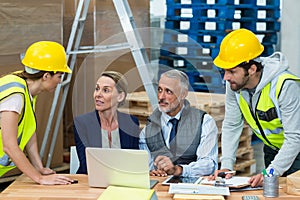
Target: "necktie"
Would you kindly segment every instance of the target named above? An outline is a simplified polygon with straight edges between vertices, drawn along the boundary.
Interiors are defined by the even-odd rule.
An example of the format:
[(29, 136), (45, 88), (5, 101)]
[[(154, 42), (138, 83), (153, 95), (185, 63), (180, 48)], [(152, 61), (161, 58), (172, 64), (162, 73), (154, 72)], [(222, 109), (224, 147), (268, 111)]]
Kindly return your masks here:
[[(171, 119), (168, 121), (172, 123), (172, 128), (170, 133), (169, 144), (171, 144), (171, 142), (174, 138), (176, 136), (177, 128), (178, 120), (175, 118)], [(171, 145), (170, 146), (171, 148)]]

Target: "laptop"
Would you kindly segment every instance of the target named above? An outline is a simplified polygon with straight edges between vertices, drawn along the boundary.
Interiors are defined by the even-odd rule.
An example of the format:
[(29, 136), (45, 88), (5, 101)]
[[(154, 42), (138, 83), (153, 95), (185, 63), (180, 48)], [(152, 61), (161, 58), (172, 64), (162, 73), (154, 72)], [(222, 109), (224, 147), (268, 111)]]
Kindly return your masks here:
[(147, 151), (143, 150), (121, 149), (102, 148), (86, 147), (86, 157), (88, 176), (88, 182), (90, 187), (98, 187), (105, 188), (109, 186), (109, 185), (139, 188), (149, 189), (153, 187), (159, 181), (150, 181), (149, 173), (148, 156)]

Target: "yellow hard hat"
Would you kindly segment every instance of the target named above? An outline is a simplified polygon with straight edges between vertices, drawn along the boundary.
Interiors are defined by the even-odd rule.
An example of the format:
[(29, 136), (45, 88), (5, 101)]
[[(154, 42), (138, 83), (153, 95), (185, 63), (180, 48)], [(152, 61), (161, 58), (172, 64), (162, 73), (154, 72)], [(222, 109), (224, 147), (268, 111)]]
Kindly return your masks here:
[(214, 60), (214, 64), (218, 67), (225, 69), (231, 69), (244, 62), (247, 62), (259, 56), (264, 50), (264, 46), (260, 43), (258, 39), (254, 33), (246, 29), (242, 28), (242, 29), (235, 30), (226, 35), (222, 41), (220, 47), (220, 51), (218, 55)]
[(38, 41), (40, 42), (33, 43), (26, 51), (24, 58), (22, 59), (22, 63), (27, 67), (37, 70), (46, 71), (61, 72), (70, 73), (72, 72), (70, 68), (68, 67), (67, 62), (66, 53), (64, 47), (60, 44), (56, 42), (50, 41)]

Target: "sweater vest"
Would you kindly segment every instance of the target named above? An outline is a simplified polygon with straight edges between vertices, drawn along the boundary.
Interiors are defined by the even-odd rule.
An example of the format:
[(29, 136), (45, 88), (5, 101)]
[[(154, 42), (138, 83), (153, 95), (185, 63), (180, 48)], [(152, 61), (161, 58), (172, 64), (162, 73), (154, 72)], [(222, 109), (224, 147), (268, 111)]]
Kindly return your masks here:
[(172, 153), (166, 145), (163, 135), (160, 122), (161, 111), (155, 110), (150, 118), (145, 130), (146, 140), (147, 145), (154, 159), (159, 155), (163, 155), (169, 157), (175, 165), (178, 164), (188, 164), (193, 161), (196, 161), (197, 157), (196, 152), (201, 140), (202, 125), (203, 119), (205, 112), (191, 107), (186, 104), (178, 123), (177, 133), (175, 138), (176, 146), (176, 151)]

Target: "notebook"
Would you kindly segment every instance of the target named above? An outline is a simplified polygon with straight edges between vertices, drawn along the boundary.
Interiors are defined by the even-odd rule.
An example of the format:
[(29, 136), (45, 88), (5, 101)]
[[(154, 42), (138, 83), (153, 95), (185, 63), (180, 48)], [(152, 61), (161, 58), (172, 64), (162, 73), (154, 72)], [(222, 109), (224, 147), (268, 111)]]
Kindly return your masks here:
[(157, 196), (154, 190), (155, 189), (147, 189), (137, 188), (125, 187), (113, 186), (109, 186), (98, 198), (97, 200), (158, 200)]
[(116, 186), (130, 187), (139, 188), (150, 189), (158, 182), (154, 180), (150, 183), (149, 170), (148, 159), (148, 155), (147, 151), (143, 150), (119, 149), (102, 148), (98, 148), (86, 147), (86, 157), (88, 176), (88, 182), (90, 187), (98, 187), (105, 188), (111, 185)]

